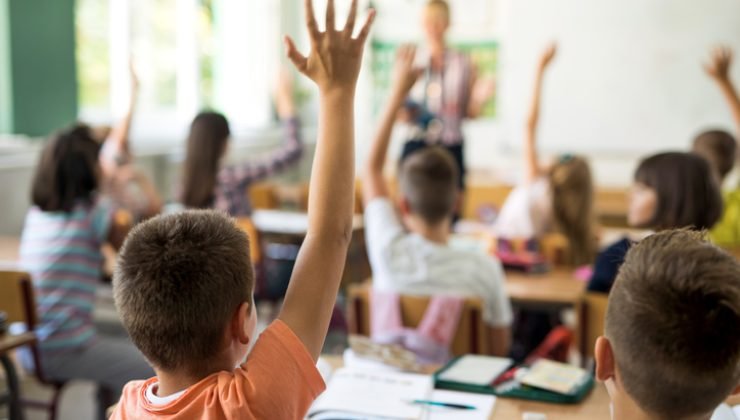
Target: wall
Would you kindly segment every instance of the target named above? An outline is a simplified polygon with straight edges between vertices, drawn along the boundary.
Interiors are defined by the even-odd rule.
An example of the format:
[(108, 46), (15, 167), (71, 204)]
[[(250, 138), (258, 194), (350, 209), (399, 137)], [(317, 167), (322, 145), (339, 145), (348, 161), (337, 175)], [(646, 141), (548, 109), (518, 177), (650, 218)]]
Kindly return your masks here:
[[(661, 149), (685, 149), (698, 131), (708, 127), (733, 128), (729, 112), (718, 89), (703, 72), (702, 63), (708, 59), (710, 48), (719, 43), (728, 44), (740, 54), (740, 2), (733, 0), (630, 0), (612, 1), (572, 0), (502, 0), (503, 41), (502, 74), (500, 87), (501, 133), (502, 140), (514, 146), (519, 141), (531, 92), (536, 60), (542, 47), (551, 40), (557, 40), (560, 46), (558, 56), (546, 78), (540, 136), (543, 146), (551, 150), (624, 155), (649, 153)], [(735, 79), (740, 84), (740, 66), (737, 62), (732, 71)]]
[(9, 0), (0, 0), (0, 134), (7, 134), (12, 132), (12, 88), (10, 67), (9, 22), (8, 12), (9, 13)]
[(12, 132), (34, 136), (42, 136), (75, 120), (77, 115), (77, 90), (75, 56), (74, 0), (4, 0), (8, 5), (9, 31), (0, 35), (5, 42), (9, 42), (12, 86)]

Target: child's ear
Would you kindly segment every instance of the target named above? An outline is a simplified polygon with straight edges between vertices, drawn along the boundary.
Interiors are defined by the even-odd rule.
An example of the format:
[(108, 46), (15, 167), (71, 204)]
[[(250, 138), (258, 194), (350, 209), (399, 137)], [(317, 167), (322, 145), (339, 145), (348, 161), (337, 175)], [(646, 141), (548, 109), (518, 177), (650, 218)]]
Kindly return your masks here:
[(401, 196), (398, 201), (398, 205), (401, 215), (405, 216), (406, 215), (410, 214), (410, 206), (407, 199), (405, 197)]
[(733, 396), (737, 396), (740, 395), (740, 384), (738, 384), (736, 388), (732, 391), (731, 395)]
[(459, 214), (462, 213), (464, 202), (464, 194), (460, 191), (458, 190), (455, 194), (455, 212)]
[(611, 344), (606, 337), (601, 336), (597, 340), (595, 346), (596, 377), (600, 381), (604, 382), (615, 377), (615, 362)]
[(249, 344), (252, 329), (250, 324), (252, 315), (251, 310), (252, 304), (245, 302), (238, 307), (232, 320), (232, 336), (242, 344)]

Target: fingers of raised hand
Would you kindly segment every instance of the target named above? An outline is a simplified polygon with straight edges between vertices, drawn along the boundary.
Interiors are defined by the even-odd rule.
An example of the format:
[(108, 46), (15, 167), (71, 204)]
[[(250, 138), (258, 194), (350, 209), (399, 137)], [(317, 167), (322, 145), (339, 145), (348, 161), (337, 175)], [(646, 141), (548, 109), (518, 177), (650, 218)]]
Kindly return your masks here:
[(297, 49), (294, 42), (290, 37), (286, 36), (284, 40), (286, 48), (286, 55), (300, 72), (305, 74), (307, 69), (307, 58), (300, 53)]

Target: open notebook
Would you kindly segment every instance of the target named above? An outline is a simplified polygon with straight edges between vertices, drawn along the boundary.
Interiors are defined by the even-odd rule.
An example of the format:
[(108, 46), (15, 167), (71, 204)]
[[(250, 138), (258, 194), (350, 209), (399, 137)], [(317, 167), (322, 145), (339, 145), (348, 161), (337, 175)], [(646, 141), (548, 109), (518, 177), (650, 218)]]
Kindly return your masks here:
[[(480, 395), (450, 391), (433, 390), (432, 376), (415, 374), (380, 371), (352, 368), (344, 368), (336, 371), (329, 382), (327, 389), (317, 400), (309, 411), (308, 418), (312, 420), (379, 420), (383, 419), (436, 420), (487, 420), (493, 409), (496, 398), (488, 395)], [(443, 407), (434, 407), (412, 404), (413, 400), (428, 400), (456, 404), (463, 404), (476, 408), (471, 410), (462, 410)]]
[(343, 368), (334, 372), (326, 390), (316, 401), (308, 413), (308, 419), (371, 419), (392, 419), (415, 420), (422, 418), (423, 407), (409, 403), (415, 400), (424, 400), (430, 396), (433, 388), (432, 376), (415, 374), (373, 371), (349, 368)]

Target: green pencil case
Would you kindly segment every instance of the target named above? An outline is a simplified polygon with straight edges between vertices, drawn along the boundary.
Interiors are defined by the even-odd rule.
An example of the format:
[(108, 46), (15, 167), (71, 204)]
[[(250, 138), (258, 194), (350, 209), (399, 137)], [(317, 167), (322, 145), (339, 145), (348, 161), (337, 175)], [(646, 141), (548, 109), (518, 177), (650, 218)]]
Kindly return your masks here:
[(450, 381), (440, 379), (440, 376), (457, 362), (460, 357), (456, 357), (439, 370), (433, 375), (435, 382), (435, 388), (465, 392), (495, 395), (499, 397), (529, 400), (560, 404), (575, 404), (581, 402), (590, 392), (594, 386), (594, 380), (593, 375), (589, 374), (585, 381), (580, 384), (574, 391), (568, 394), (563, 394), (529, 386), (519, 383), (515, 378), (498, 385), (494, 385), (498, 379), (494, 380), (492, 384), (481, 386), (481, 385)]

